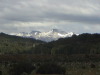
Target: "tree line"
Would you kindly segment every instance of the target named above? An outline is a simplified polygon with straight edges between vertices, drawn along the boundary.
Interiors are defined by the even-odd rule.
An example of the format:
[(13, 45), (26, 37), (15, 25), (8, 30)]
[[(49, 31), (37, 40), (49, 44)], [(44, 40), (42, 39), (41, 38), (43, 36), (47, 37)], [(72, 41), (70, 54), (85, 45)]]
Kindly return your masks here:
[(49, 42), (50, 43), (41, 44), (37, 46), (28, 52), (35, 54), (48, 54), (52, 55), (61, 54), (67, 55), (76, 54), (100, 54), (100, 34), (93, 34), (86, 33), (82, 34), (78, 35), (80, 36), (74, 35), (72, 37), (62, 38), (58, 39), (60, 40)]

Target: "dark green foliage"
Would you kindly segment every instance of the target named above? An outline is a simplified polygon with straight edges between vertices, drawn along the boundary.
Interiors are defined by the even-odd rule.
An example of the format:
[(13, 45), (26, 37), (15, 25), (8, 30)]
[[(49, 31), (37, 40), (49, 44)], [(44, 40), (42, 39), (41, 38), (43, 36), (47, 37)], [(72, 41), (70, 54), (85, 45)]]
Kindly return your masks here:
[(44, 64), (43, 64), (38, 68), (37, 73), (40, 74), (65, 74), (66, 70), (65, 68), (53, 63), (46, 63)]
[(91, 68), (95, 68), (96, 67), (95, 64), (90, 64), (90, 65)]
[(23, 38), (15, 36), (11, 36), (3, 33), (0, 33), (0, 54), (24, 54), (22, 53), (27, 54), (25, 53), (32, 54), (42, 54), (40, 55), (47, 54), (55, 55), (58, 54), (62, 54), (66, 55), (67, 53), (67, 55), (76, 54), (100, 54), (100, 34), (89, 34), (87, 33), (81, 34), (78, 36), (74, 35), (71, 37), (66, 38), (62, 39), (62, 38), (56, 41), (53, 41), (49, 43), (45, 43), (37, 40), (27, 38)]
[(2, 71), (0, 71), (0, 75), (2, 75)]
[(86, 69), (86, 67), (84, 66), (82, 66), (82, 69)]
[(26, 73), (30, 74), (35, 68), (32, 64), (33, 63), (21, 62), (19, 63), (13, 64), (11, 69), (10, 70), (10, 74), (13, 75), (20, 75), (25, 72)]
[(35, 53), (38, 54), (52, 54), (50, 55), (62, 54), (66, 55), (67, 53), (67, 55), (76, 54), (100, 54), (100, 34), (93, 34), (83, 33), (85, 34), (81, 34), (78, 36), (74, 35), (71, 37), (66, 38), (62, 38), (56, 41), (51, 41), (53, 42), (43, 44), (43, 45), (38, 46), (34, 49), (32, 53), (35, 54)]
[(2, 33), (0, 33), (0, 54), (20, 54), (25, 53), (31, 49), (32, 48), (34, 47), (32, 46), (38, 43), (42, 43), (42, 41), (39, 41), (34, 39), (28, 38), (24, 38), (16, 36), (13, 36)]
[[(93, 70), (97, 68), (97, 64), (94, 63), (97, 62), (100, 64), (100, 34), (87, 34), (89, 33), (82, 34), (78, 36), (74, 35), (71, 37), (60, 39), (56, 41), (48, 42), (50, 43), (45, 43), (41, 41), (36, 40), (28, 38), (23, 38), (15, 36), (11, 36), (3, 33), (0, 33), (0, 67), (2, 66), (2, 68), (0, 68), (0, 73), (3, 74), (4, 72), (4, 74), (9, 72), (9, 74), (7, 75), (17, 75), (26, 74), (30, 75), (30, 73), (34, 71), (35, 72), (39, 74), (65, 74), (65, 71), (67, 74), (69, 70), (73, 72), (72, 70), (75, 68), (77, 69), (77, 68), (84, 70), (90, 69), (91, 68)], [(79, 62), (82, 62), (78, 68), (77, 64), (79, 64)], [(66, 66), (66, 70), (64, 67), (61, 66)], [(49, 63), (51, 62), (56, 62), (54, 63)], [(85, 72), (83, 70), (83, 73), (82, 74)], [(86, 62), (87, 64), (87, 65), (85, 64)], [(32, 65), (33, 63), (34, 65), (34, 66)], [(80, 74), (75, 74), (78, 75)], [(88, 75), (90, 75), (89, 73)], [(22, 62), (23, 61), (25, 62)], [(83, 66), (82, 64), (83, 63)], [(92, 63), (94, 64), (91, 64)]]

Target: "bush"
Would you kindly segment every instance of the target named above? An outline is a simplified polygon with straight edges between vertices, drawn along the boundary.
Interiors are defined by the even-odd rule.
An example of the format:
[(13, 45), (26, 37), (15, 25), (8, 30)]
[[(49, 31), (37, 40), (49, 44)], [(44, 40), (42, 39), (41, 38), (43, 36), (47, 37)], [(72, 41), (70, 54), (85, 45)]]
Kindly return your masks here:
[(65, 74), (66, 71), (64, 67), (62, 67), (59, 65), (52, 63), (44, 63), (46, 64), (42, 64), (38, 69), (36, 73), (41, 74)]
[(95, 64), (91, 64), (90, 66), (91, 68), (95, 68), (96, 67)]
[(33, 63), (28, 63), (22, 62), (20, 63), (14, 64), (12, 68), (11, 70), (10, 68), (10, 71), (11, 75), (20, 75), (25, 72), (25, 73), (29, 73), (28, 74), (32, 72), (33, 69), (34, 71), (35, 67), (31, 64)]

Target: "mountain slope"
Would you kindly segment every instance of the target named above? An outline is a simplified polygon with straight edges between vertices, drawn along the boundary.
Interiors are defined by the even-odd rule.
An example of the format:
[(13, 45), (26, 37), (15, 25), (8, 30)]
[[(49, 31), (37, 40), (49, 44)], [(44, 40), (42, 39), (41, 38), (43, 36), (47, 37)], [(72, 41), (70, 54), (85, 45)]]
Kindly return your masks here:
[(36, 40), (35, 39), (27, 38), (22, 38), (22, 37), (7, 35), (9, 34), (0, 33), (0, 54), (15, 54), (20, 53), (18, 54), (23, 53), (27, 51), (32, 49), (30, 48), (34, 48), (32, 47), (36, 45), (44, 42)]
[(89, 34), (85, 33), (87, 34), (81, 34), (78, 36), (74, 35), (71, 37), (66, 38), (62, 38), (56, 41), (54, 41), (41, 45), (37, 46), (35, 49), (34, 51), (33, 49), (33, 53), (38, 54), (52, 54), (50, 55), (61, 54), (69, 55), (74, 54), (100, 54), (100, 34)]

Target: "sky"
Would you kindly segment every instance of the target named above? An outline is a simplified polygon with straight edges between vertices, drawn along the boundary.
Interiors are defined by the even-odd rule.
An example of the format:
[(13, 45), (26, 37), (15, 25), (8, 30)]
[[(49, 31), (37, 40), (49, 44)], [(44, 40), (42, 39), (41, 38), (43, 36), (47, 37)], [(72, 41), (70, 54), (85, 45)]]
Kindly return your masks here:
[(15, 32), (30, 32), (34, 30), (44, 31), (48, 31), (52, 29), (59, 29), (67, 32), (82, 33), (100, 33), (100, 0), (0, 0), (0, 32), (10, 33)]

